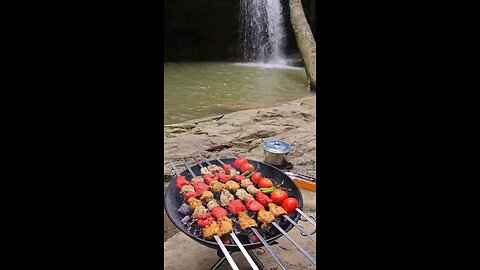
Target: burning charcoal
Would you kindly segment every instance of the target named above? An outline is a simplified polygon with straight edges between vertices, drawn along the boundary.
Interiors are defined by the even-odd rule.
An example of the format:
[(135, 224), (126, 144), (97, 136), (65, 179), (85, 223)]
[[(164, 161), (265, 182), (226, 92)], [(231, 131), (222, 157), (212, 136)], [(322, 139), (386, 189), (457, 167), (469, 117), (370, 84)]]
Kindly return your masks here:
[(185, 215), (189, 215), (190, 214), (192, 210), (187, 204), (183, 203), (179, 209), (178, 210), (181, 214)]
[(181, 220), (182, 224), (186, 225), (190, 222), (188, 221), (191, 221), (191, 217), (187, 215), (188, 216), (186, 216)]

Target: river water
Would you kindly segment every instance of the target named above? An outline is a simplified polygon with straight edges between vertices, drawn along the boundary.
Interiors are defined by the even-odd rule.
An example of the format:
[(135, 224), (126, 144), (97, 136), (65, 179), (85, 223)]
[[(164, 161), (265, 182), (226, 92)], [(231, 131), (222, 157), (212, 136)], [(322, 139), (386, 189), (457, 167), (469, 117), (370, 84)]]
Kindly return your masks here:
[(240, 64), (225, 62), (176, 62), (174, 63), (164, 63), (164, 124), (170, 124), (242, 110), (255, 108), (272, 107), (306, 96), (314, 94), (310, 92), (304, 69), (292, 67), (250, 64)]

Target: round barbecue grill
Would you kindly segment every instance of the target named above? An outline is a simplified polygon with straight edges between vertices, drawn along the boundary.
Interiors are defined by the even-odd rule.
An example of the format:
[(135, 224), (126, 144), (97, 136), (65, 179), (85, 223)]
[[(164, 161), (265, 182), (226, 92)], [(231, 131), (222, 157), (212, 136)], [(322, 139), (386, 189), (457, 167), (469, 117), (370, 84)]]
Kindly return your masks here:
[[(176, 189), (176, 180), (173, 180), (167, 188), (164, 195), (165, 209), (167, 215), (174, 225), (181, 231), (193, 239), (201, 244), (219, 250), (219, 245), (214, 240), (210, 241), (203, 238), (201, 233), (189, 231), (181, 220), (186, 216), (178, 211), (178, 210), (184, 202), (184, 196)], [(289, 189), (288, 192), (289, 197), (293, 197), (299, 201), (299, 209), (303, 210), (303, 200), (301, 192), (290, 177), (280, 170), (268, 164), (259, 161), (249, 160), (250, 164), (254, 165), (255, 168), (259, 168), (259, 172), (266, 177), (270, 178), (275, 185), (283, 183), (282, 187)], [(272, 226), (266, 233), (262, 235), (267, 242), (270, 243), (284, 235), (279, 230)], [(278, 225), (286, 232), (290, 231), (294, 226), (288, 221), (282, 218), (277, 220)], [(253, 243), (247, 240), (241, 242), (246, 249), (254, 249), (263, 246), (262, 242)], [(190, 168), (196, 176), (201, 175), (201, 166), (198, 164)], [(225, 244), (226, 248), (231, 251), (239, 251), (237, 244)], [(194, 177), (187, 169), (179, 174), (190, 180)], [(234, 167), (234, 163), (235, 159), (231, 158), (223, 158), (221, 161)], [(300, 218), (300, 213), (296, 213), (287, 215), (297, 223)], [(222, 166), (220, 162), (212, 159), (209, 163)], [(244, 232), (238, 232), (239, 235)]]

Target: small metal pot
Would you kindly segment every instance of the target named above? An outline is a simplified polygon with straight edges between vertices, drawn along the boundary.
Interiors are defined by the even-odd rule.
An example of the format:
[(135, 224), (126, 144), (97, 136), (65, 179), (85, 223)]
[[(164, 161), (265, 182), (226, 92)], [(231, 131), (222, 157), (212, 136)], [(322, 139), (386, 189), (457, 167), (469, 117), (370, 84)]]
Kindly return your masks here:
[(273, 165), (278, 166), (282, 165), (286, 162), (285, 157), (291, 150), (291, 145), (283, 141), (279, 140), (269, 140), (264, 143), (264, 162)]

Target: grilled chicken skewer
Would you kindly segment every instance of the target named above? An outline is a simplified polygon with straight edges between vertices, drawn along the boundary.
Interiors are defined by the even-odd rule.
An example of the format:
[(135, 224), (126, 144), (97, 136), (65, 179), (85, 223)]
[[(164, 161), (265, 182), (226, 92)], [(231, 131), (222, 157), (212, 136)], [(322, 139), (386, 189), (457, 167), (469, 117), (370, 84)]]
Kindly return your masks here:
[[(316, 222), (305, 214), (302, 210), (298, 208), (294, 209), (303, 217), (308, 221), (314, 226), (316, 227)], [(225, 151), (234, 158), (238, 158), (239, 157), (225, 149), (224, 147), (224, 151)], [(306, 234), (310, 234), (305, 232), (304, 232)], [(298, 228), (300, 227), (295, 226)]]
[[(254, 270), (259, 270), (259, 269), (256, 265), (253, 260), (247, 252), (237, 237), (230, 230), (230, 234), (241, 251), (246, 258), (247, 260)], [(239, 270), (239, 269), (230, 254), (221, 240), (218, 235), (214, 235), (214, 238), (220, 247), (225, 256), (230, 264), (234, 270), (236, 269)], [(189, 167), (187, 163), (182, 159), (186, 168), (189, 170), (193, 177), (197, 177)], [(230, 227), (232, 221), (226, 217), (222, 218), (230, 221)]]
[[(299, 245), (274, 221), (276, 217), (288, 214), (283, 208), (272, 203), (268, 204), (270, 211), (260, 210), (258, 220), (266, 225), (272, 223), (282, 234), (286, 236), (289, 241), (293, 244), (311, 261), (316, 265), (316, 261)], [(253, 228), (258, 226), (255, 220), (251, 218), (244, 212), (240, 212), (238, 215), (239, 222), (242, 230), (245, 230), (249, 228)], [(276, 254), (271, 253), (283, 268), (284, 266), (283, 262), (277, 260)], [(207, 161), (200, 154), (198, 154), (207, 164), (211, 163)], [(233, 239), (236, 242), (235, 238), (233, 233), (231, 233)], [(241, 197), (237, 195), (237, 196), (244, 201), (244, 196)], [(242, 251), (247, 258), (248, 253)], [(223, 162), (217, 159), (221, 164), (225, 164)], [(203, 168), (203, 166), (200, 162), (199, 166)], [(244, 189), (239, 189), (245, 193), (246, 193)], [(272, 252), (274, 250), (270, 250), (267, 246), (267, 249)]]
[(203, 160), (203, 162), (207, 163), (210, 172), (211, 172), (210, 168), (216, 168), (217, 171), (221, 170), (219, 168), (222, 168), (223, 172), (231, 176), (240, 175), (240, 172), (236, 170), (231, 166), (222, 162), (222, 161), (217, 158), (216, 159), (223, 167), (223, 168), (214, 164), (213, 164), (210, 162), (198, 152), (197, 151), (197, 155)]

